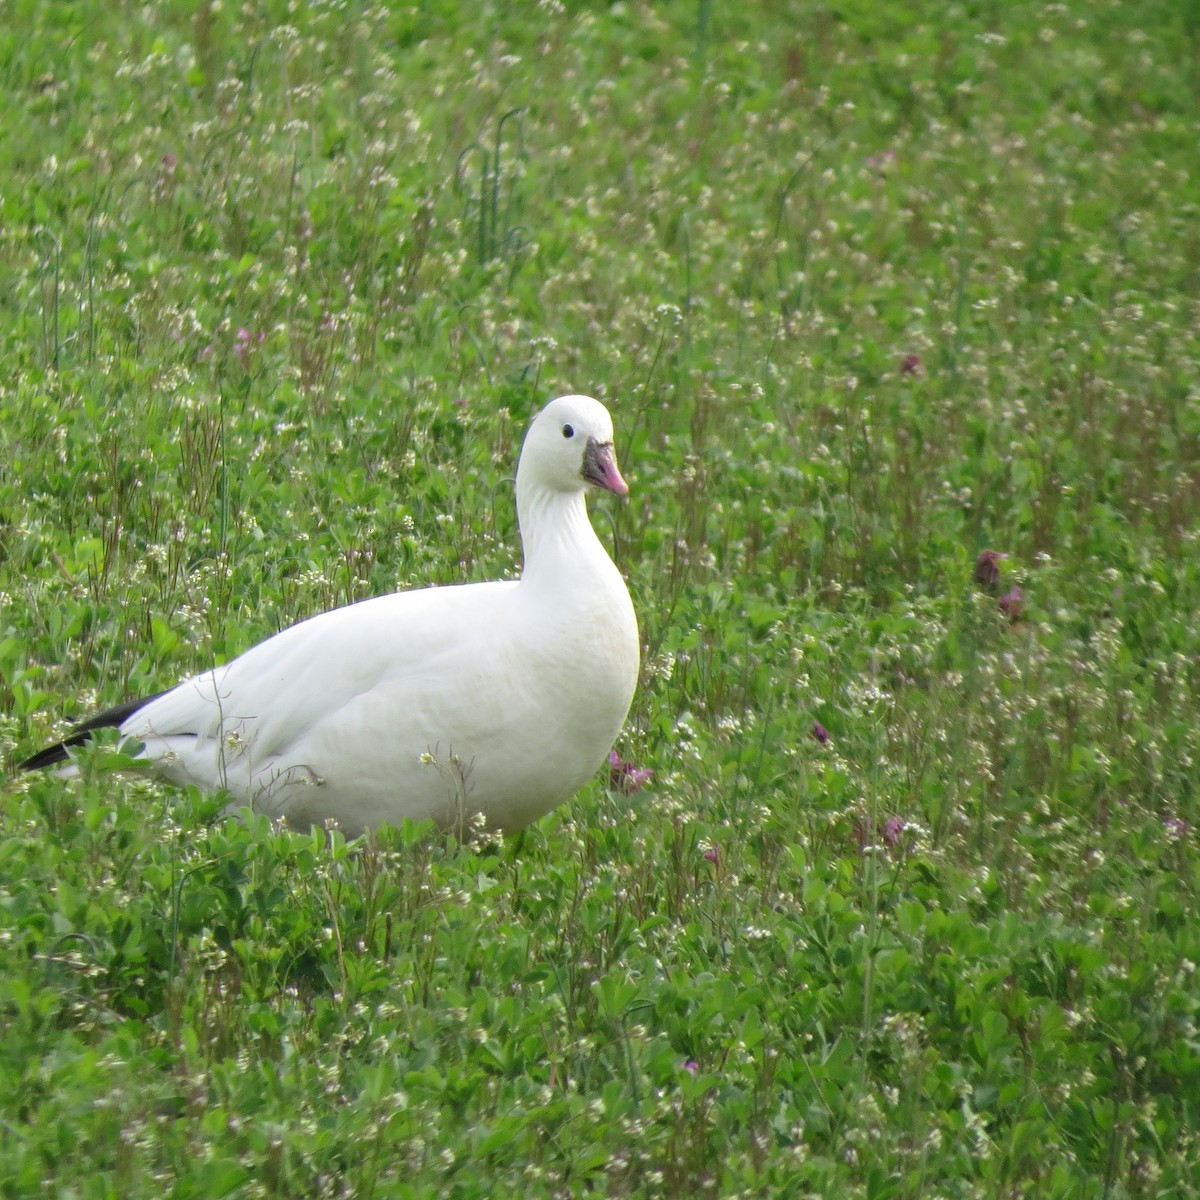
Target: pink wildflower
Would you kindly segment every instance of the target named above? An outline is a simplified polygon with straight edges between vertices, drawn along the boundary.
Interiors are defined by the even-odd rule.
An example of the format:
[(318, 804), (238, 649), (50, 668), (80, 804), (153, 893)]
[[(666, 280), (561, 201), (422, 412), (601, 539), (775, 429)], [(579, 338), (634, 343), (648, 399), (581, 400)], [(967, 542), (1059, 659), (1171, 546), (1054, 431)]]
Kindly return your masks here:
[(618, 753), (615, 749), (610, 752), (609, 758), (610, 770), (609, 785), (612, 790), (631, 795), (641, 791), (652, 778), (653, 774), (652, 770), (638, 767), (631, 763), (621, 759)]
[(1023, 592), (1019, 586), (1014, 585), (1006, 594), (1000, 597), (998, 604), (1001, 612), (1014, 621), (1018, 620), (1022, 614), (1023, 604)]
[(974, 576), (976, 582), (990, 591), (999, 585), (1001, 575), (1000, 563), (1008, 557), (1007, 553), (990, 550), (983, 550), (977, 557)]

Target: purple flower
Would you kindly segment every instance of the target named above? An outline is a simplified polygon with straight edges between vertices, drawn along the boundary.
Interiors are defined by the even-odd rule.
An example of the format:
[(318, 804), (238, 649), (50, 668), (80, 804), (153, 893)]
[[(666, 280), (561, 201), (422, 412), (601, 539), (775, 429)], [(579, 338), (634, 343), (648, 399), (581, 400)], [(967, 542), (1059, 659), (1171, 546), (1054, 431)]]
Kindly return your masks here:
[(610, 768), (609, 787), (626, 795), (632, 795), (643, 789), (653, 776), (652, 770), (638, 767), (631, 763), (621, 759), (618, 753), (615, 749), (610, 752), (609, 759)]
[(697, 1061), (693, 1059), (687, 1059), (683, 1065), (684, 1069), (694, 1077), (699, 1071), (699, 1065)]
[(998, 586), (1001, 575), (1000, 563), (1008, 557), (1007, 553), (990, 550), (984, 550), (977, 557), (974, 576), (976, 582), (990, 590), (994, 589)]
[(1023, 604), (1023, 592), (1019, 586), (1014, 585), (1006, 594), (1000, 597), (998, 604), (1001, 611), (1013, 621), (1018, 620), (1022, 614)]
[(1177, 840), (1183, 837), (1188, 831), (1188, 826), (1186, 822), (1177, 816), (1173, 816), (1165, 819), (1163, 823), (1164, 830), (1168, 838), (1172, 840)]
[(898, 846), (906, 826), (902, 818), (893, 815), (886, 821), (883, 833), (885, 843), (893, 849)]
[(810, 732), (812, 737), (821, 744), (826, 744), (830, 740), (828, 732), (822, 724), (818, 721), (814, 721)]
[(257, 335), (252, 335), (249, 329), (245, 327), (239, 327), (236, 332), (234, 346), (234, 354), (240, 359), (245, 360), (257, 346), (261, 345), (265, 339), (265, 333), (260, 331)]
[(177, 160), (175, 155), (171, 153), (165, 153), (159, 161), (150, 191), (152, 199), (157, 202), (172, 197), (175, 189)]
[(715, 865), (719, 865), (720, 861), (720, 856), (717, 847), (709, 845), (703, 852), (702, 857), (707, 861)]
[(899, 370), (901, 375), (915, 375), (920, 373), (921, 369), (921, 360), (920, 356), (914, 353), (908, 353), (900, 360)]

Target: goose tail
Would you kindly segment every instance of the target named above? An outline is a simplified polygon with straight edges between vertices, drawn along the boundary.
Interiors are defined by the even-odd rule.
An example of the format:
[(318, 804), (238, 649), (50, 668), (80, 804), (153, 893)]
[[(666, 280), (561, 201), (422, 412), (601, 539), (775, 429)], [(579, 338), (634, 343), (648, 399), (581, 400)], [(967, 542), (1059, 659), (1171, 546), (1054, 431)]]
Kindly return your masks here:
[(133, 715), (171, 689), (153, 695), (129, 701), (94, 715), (77, 725), (66, 738), (37, 752), (19, 764), (18, 769), (24, 771), (41, 769), (66, 761), (69, 757), (69, 749), (87, 741), (93, 731), (103, 728), (118, 728)]

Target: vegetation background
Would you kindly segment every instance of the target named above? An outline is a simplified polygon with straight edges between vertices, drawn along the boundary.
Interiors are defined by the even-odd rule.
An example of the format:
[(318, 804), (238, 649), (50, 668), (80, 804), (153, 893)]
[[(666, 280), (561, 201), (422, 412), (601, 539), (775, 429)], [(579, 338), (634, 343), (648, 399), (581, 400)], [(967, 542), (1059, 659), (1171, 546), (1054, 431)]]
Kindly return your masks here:
[[(0, 32), (0, 687), (0, 1194), (6, 1197), (481, 1197), (1180, 1198), (1200, 1195), (1198, 677), (1200, 574), (1200, 10), (1194, 2), (666, 2), (390, 5), (9, 0)], [(314, 611), (401, 586), (498, 576), (519, 568), (510, 479), (528, 415), (562, 390), (590, 391), (612, 405), (632, 501), (597, 505), (596, 523), (628, 577), (643, 627), (645, 670), (615, 771), (511, 845), (458, 845), (413, 827), (353, 846), (218, 818), (221, 801), (118, 778), (111, 739), (86, 755), (79, 785), (10, 768), (92, 708), (167, 685)]]

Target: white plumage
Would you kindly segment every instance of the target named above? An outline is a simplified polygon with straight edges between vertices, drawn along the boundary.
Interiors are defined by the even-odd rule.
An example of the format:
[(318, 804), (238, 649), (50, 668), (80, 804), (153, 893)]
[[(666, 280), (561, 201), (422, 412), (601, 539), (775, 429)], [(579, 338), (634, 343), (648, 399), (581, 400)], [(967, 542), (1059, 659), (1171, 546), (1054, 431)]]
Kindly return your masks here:
[[(624, 581), (590, 525), (584, 495), (589, 483), (623, 495), (627, 490), (612, 452), (612, 421), (603, 405), (587, 396), (564, 396), (549, 403), (531, 424), (521, 453), (515, 490), (525, 564), (520, 580), (422, 589), (382, 596), (319, 615), (282, 631), (227, 664), (185, 681), (134, 710), (113, 710), (123, 736), (141, 742), (157, 773), (173, 782), (232, 792), (235, 807), (247, 805), (301, 827), (333, 821), (350, 837), (382, 823), (429, 818), (448, 828), (479, 812), (493, 829), (519, 830), (574, 794), (602, 764), (627, 714), (637, 680), (639, 653), (636, 619)], [(52, 761), (55, 748), (29, 760), (29, 767)]]

